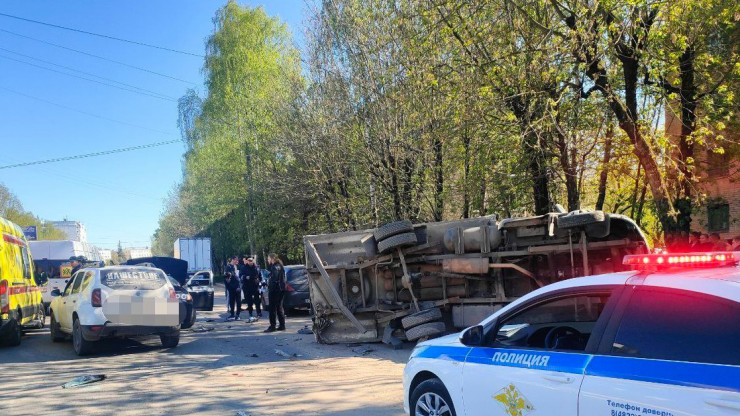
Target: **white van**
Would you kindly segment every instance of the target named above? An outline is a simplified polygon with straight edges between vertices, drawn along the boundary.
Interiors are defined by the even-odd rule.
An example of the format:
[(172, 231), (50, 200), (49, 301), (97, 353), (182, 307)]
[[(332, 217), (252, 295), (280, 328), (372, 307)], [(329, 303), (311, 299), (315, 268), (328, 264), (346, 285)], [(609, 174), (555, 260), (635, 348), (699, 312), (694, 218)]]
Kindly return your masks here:
[(68, 240), (60, 240), (56, 241), (29, 241), (28, 244), (34, 261), (36, 282), (41, 287), (42, 301), (47, 310), (52, 298), (50, 293), (55, 289), (63, 290), (71, 274), (72, 268), (69, 261), (70, 257), (84, 256), (87, 260), (84, 266), (103, 266), (103, 260), (97, 247), (87, 243)]

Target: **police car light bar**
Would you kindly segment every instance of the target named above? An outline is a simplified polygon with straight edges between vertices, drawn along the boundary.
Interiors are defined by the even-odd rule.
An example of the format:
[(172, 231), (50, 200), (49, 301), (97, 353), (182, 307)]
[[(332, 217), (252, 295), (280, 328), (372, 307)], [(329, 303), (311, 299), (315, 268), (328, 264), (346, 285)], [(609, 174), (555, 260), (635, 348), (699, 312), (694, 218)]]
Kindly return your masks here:
[(646, 255), (628, 255), (624, 257), (623, 264), (633, 266), (639, 269), (647, 268), (688, 267), (713, 267), (724, 266), (733, 264), (737, 261), (733, 252), (701, 252), (699, 253), (652, 254)]

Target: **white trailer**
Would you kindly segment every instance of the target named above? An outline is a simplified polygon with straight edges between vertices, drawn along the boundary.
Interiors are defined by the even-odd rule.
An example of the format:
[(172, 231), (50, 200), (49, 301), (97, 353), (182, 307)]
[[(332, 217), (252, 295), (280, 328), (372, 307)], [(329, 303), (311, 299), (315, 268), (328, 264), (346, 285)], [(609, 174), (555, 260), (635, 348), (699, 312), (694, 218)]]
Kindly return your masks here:
[(188, 262), (188, 274), (193, 274), (202, 271), (212, 271), (211, 242), (211, 238), (178, 238), (174, 244), (174, 257), (184, 260)]

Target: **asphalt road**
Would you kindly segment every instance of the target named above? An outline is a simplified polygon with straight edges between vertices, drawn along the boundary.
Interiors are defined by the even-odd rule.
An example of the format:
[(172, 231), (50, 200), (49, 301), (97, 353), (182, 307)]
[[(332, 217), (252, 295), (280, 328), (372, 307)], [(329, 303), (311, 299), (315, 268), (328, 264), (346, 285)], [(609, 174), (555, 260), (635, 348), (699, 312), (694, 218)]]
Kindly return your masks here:
[[(171, 414), (175, 415), (196, 414), (235, 415), (240, 411), (247, 415), (403, 415), (401, 373), (411, 348), (395, 351), (382, 344), (365, 344), (358, 346), (316, 344), (312, 334), (298, 334), (299, 330), (311, 324), (307, 314), (288, 317), (287, 331), (270, 334), (261, 332), (267, 327), (267, 315), (256, 323), (224, 321), (223, 290), (218, 290), (214, 312), (198, 312), (195, 328), (214, 328), (207, 332), (182, 331), (179, 346), (173, 349), (162, 348), (158, 338), (103, 341), (94, 355), (79, 358), (75, 355), (70, 341), (52, 344), (47, 328), (27, 332), (20, 347), (0, 347), (0, 415), (106, 414), (111, 415)], [(64, 390), (61, 386), (76, 377), (88, 374), (106, 374), (105, 380), (82, 387)]]

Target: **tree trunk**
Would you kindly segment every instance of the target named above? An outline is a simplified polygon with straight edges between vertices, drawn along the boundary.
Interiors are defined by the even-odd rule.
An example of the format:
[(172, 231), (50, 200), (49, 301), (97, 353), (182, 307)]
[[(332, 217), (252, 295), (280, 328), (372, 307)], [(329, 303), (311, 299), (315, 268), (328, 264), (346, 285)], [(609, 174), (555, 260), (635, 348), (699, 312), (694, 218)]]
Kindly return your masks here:
[(608, 172), (611, 155), (611, 148), (613, 136), (613, 124), (609, 123), (607, 127), (604, 146), (604, 154), (602, 162), (602, 169), (600, 175), (598, 189), (598, 195), (595, 210), (603, 210), (607, 187)]
[(438, 134), (434, 134), (434, 139), (433, 146), (435, 162), (434, 161), (435, 183), (434, 199), (435, 203), (433, 215), (434, 221), (441, 221), (443, 216), (444, 206), (443, 194), (444, 188), (443, 152), (443, 144)]
[(559, 160), (565, 176), (568, 205), (568, 211), (572, 211), (580, 209), (580, 195), (578, 182), (575, 149), (568, 149), (567, 140), (564, 134), (558, 130), (556, 134), (558, 139)]
[(470, 161), (470, 139), (467, 133), (467, 129), (465, 129), (462, 139), (463, 144), (464, 148), (464, 165), (463, 188), (463, 199), (462, 218), (470, 218), (470, 206), (469, 183)]

